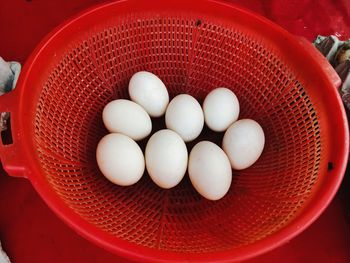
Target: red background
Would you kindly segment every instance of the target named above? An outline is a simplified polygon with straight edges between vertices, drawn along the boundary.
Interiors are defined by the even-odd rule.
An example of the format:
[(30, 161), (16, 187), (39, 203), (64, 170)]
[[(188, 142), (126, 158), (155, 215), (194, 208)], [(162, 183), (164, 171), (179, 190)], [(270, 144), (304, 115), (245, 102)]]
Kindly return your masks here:
[[(129, 262), (92, 244), (79, 236), (56, 217), (40, 198), (28, 181), (23, 179), (11, 178), (1, 171), (0, 178), (0, 239), (11, 260), (16, 263), (77, 262), (91, 263), (127, 262)], [(350, 262), (350, 175), (347, 174), (339, 192), (329, 207), (317, 221), (299, 236), (283, 246), (257, 258), (248, 261), (248, 263), (263, 262), (325, 262), (346, 263)], [(42, 39), (44, 35), (67, 18), (88, 7), (103, 1), (92, 0), (0, 0), (0, 55), (6, 60), (12, 60), (24, 62), (37, 43)], [(334, 34), (343, 39), (350, 38), (350, 0), (321, 0), (317, 1), (307, 0), (249, 0), (242, 2), (235, 0), (235, 3), (265, 16), (280, 25), (294, 34), (303, 36), (311, 41), (319, 34), (325, 35)]]

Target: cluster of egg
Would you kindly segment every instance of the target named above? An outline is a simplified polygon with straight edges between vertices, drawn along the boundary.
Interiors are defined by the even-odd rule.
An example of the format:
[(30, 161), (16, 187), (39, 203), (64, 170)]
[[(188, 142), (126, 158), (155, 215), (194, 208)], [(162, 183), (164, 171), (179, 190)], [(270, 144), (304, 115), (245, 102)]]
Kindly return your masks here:
[[(145, 168), (153, 182), (162, 188), (169, 189), (179, 184), (188, 170), (190, 181), (199, 194), (210, 200), (217, 200), (223, 197), (229, 190), (232, 179), (232, 168), (238, 170), (244, 169), (252, 165), (260, 156), (263, 150), (265, 141), (264, 133), (260, 125), (252, 119), (246, 119), (238, 120), (240, 108), (238, 99), (232, 91), (226, 88), (216, 88), (206, 96), (202, 107), (195, 98), (187, 94), (179, 94), (170, 101), (167, 89), (163, 82), (155, 75), (149, 72), (142, 71), (134, 74), (130, 80), (128, 89), (131, 100), (119, 99), (112, 101), (105, 106), (102, 116), (104, 124), (110, 133), (101, 139), (98, 145), (96, 154), (98, 166), (105, 177), (116, 185), (126, 186), (134, 184), (143, 176)], [(198, 137), (202, 131), (204, 123), (212, 130), (218, 132), (225, 132), (221, 148), (210, 141), (202, 141), (196, 144), (188, 155), (186, 143), (192, 141)], [(148, 140), (144, 154), (136, 142), (149, 136), (152, 130), (152, 122), (151, 117), (160, 117), (165, 114), (166, 129), (157, 131)]]

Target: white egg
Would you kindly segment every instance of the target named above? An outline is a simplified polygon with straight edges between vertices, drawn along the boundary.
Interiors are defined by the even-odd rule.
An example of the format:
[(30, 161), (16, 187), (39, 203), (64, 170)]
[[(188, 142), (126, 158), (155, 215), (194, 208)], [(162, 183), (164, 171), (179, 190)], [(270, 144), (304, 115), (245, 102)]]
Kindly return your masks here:
[(129, 85), (129, 94), (132, 100), (142, 106), (151, 117), (159, 117), (163, 115), (169, 102), (169, 97), (167, 89), (162, 80), (152, 73), (145, 71), (141, 71), (134, 74), (130, 80)]
[(199, 136), (203, 128), (204, 124), (204, 117), (202, 109), (200, 105), (196, 99), (189, 95), (185, 94), (180, 94), (171, 100), (166, 111), (165, 119), (167, 128), (172, 130), (178, 133), (182, 138), (186, 142), (192, 141)]
[(152, 127), (152, 123), (150, 118), (146, 111), (142, 107), (136, 103), (131, 101), (122, 99), (118, 99), (110, 102), (106, 105), (103, 111), (102, 115), (104, 124), (109, 131), (111, 132), (124, 134), (135, 140), (140, 140), (146, 137), (151, 133)]
[(230, 125), (238, 119), (240, 109), (239, 102), (235, 94), (230, 90), (226, 88), (217, 88), (210, 92), (206, 97), (203, 104), (203, 110), (206, 123), (208, 127), (214, 131), (221, 132), (225, 131)]
[(151, 178), (159, 187), (167, 189), (174, 187), (182, 180), (186, 172), (188, 160), (188, 155), (186, 145), (180, 136), (176, 133), (170, 130), (165, 129), (159, 131), (152, 135), (147, 144), (145, 153), (146, 165), (147, 170)]
[(223, 149), (226, 153), (229, 158), (232, 168), (237, 170), (241, 170), (249, 167), (255, 163), (258, 159), (262, 153), (264, 148), (265, 140), (264, 132), (262, 128), (256, 121), (249, 119), (242, 119), (232, 124), (225, 133), (223, 140)]
[(100, 170), (105, 177), (110, 181), (118, 185), (127, 186), (134, 184), (139, 181), (143, 174), (145, 169), (145, 163), (142, 151), (136, 142), (127, 136), (119, 133), (111, 133), (102, 138), (97, 147), (96, 153), (97, 163)]
[(208, 141), (203, 141), (196, 144), (191, 151), (189, 158), (188, 172), (192, 184), (199, 194), (210, 200), (217, 200), (222, 198), (228, 191), (230, 187), (232, 179), (232, 172), (229, 160), (224, 151), (220, 147), (213, 143)]

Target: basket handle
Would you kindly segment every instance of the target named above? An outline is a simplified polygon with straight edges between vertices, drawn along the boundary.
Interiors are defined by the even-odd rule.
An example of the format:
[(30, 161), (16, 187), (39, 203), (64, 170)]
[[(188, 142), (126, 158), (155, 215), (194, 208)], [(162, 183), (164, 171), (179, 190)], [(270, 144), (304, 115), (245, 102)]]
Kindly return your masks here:
[(341, 80), (339, 76), (335, 70), (326, 58), (318, 51), (314, 45), (305, 38), (303, 37), (298, 37), (299, 43), (302, 47), (304, 49), (313, 56), (314, 60), (320, 65), (325, 75), (335, 88), (339, 88), (341, 84)]
[(14, 90), (0, 96), (0, 114), (6, 113), (9, 117), (5, 123), (7, 127), (6, 129), (1, 128), (0, 149), (0, 157), (3, 168), (10, 176), (19, 177), (27, 177), (25, 166), (23, 165), (24, 161), (23, 154), (23, 148), (20, 142), (20, 133), (15, 129), (17, 128), (13, 120), (18, 117), (18, 95), (19, 89), (14, 89)]

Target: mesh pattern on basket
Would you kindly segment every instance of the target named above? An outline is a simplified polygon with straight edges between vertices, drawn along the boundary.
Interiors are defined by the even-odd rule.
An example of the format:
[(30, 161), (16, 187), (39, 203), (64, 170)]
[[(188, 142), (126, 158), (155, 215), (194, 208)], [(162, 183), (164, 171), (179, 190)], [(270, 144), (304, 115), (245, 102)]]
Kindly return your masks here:
[[(197, 21), (183, 17), (151, 19), (146, 17), (138, 20), (125, 18), (114, 23), (109, 22), (93, 29), (78, 41), (72, 42), (59, 62), (52, 69), (45, 82), (39, 99), (35, 121), (36, 128), (35, 139), (42, 169), (50, 185), (72, 210), (97, 227), (119, 238), (144, 246), (162, 250), (195, 253), (227, 250), (255, 242), (283, 228), (301, 209), (317, 178), (321, 154), (320, 130), (314, 108), (298, 77), (263, 41), (254, 38), (247, 33), (208, 21)], [(101, 113), (105, 103), (117, 98), (127, 98), (127, 85), (132, 74), (141, 70), (147, 70), (155, 73), (164, 81), (172, 96), (181, 93), (189, 93), (201, 101), (211, 89), (221, 86), (232, 88), (241, 102), (241, 118), (248, 117), (255, 119), (262, 125), (266, 135), (266, 145), (263, 155), (253, 167), (239, 172), (235, 171), (231, 188), (227, 196), (218, 202), (206, 201), (194, 191), (187, 178), (172, 190), (162, 190), (155, 186), (146, 175), (133, 187), (119, 187), (108, 182), (99, 172), (95, 160), (95, 148), (100, 138), (106, 133), (101, 120)], [(220, 141), (222, 135), (216, 135), (215, 141)]]

